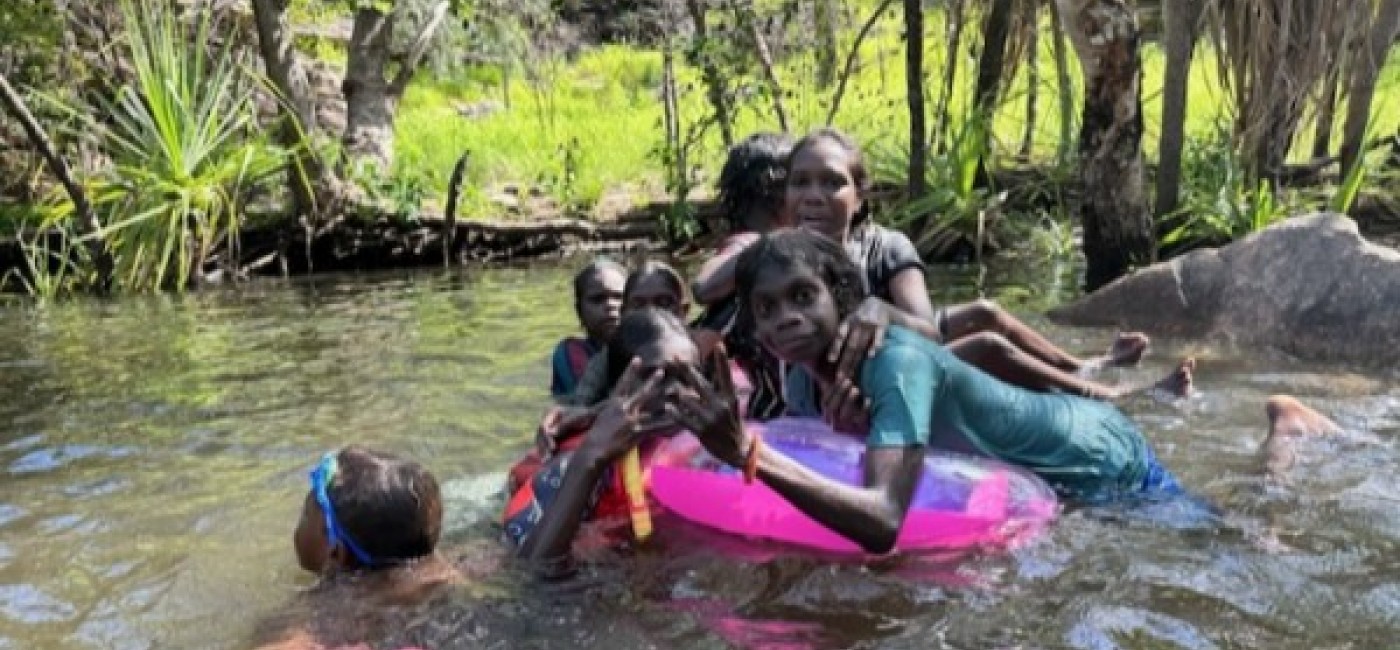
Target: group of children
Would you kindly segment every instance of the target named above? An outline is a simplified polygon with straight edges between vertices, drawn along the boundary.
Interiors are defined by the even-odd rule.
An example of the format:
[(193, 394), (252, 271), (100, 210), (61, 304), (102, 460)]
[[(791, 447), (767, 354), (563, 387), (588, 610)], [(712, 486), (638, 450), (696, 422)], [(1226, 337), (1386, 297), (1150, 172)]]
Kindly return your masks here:
[[(1184, 492), (1133, 421), (1113, 405), (1113, 400), (1146, 387), (1181, 396), (1191, 391), (1194, 363), (1188, 359), (1152, 386), (1111, 386), (1089, 378), (1096, 367), (1136, 364), (1148, 347), (1147, 336), (1121, 333), (1104, 355), (1086, 359), (1066, 352), (995, 304), (985, 301), (934, 309), (929, 301), (922, 262), (908, 237), (869, 222), (867, 197), (871, 182), (855, 142), (838, 131), (823, 128), (796, 142), (777, 134), (754, 135), (733, 147), (720, 178), (720, 201), (731, 221), (731, 231), (688, 285), (673, 267), (650, 259), (630, 270), (609, 259), (594, 260), (574, 277), (574, 303), (583, 336), (562, 339), (552, 355), (551, 406), (538, 427), (535, 447), (510, 470), (503, 524), (508, 541), (537, 566), (558, 568), (582, 547), (625, 542), (628, 517), (638, 506), (618, 465), (635, 448), (644, 467), (659, 436), (687, 429), (717, 458), (762, 481), (814, 519), (876, 554), (891, 550), (929, 447), (987, 455), (1028, 468), (1070, 499), (1096, 501), (1125, 497), (1172, 498)], [(385, 575), (386, 589), (408, 592), (453, 580), (455, 572), (435, 554), (442, 508), (436, 482), (420, 465), (353, 446), (323, 458), (314, 471), (295, 540), (301, 566), (329, 577), (349, 572)], [(865, 485), (847, 486), (816, 474), (750, 435), (742, 421), (783, 415), (822, 416), (839, 430), (867, 440)], [(1333, 423), (1289, 397), (1269, 400), (1270, 434), (1264, 446), (1270, 471), (1282, 471), (1291, 461), (1290, 439), (1335, 430)], [(692, 296), (704, 307), (689, 325)]]

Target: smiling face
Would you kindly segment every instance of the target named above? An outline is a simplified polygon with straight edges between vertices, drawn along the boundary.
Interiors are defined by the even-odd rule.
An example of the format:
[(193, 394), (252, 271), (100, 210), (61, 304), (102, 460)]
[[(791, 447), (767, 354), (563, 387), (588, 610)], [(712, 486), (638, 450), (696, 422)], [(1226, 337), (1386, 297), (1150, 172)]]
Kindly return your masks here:
[(858, 181), (852, 174), (853, 155), (840, 143), (828, 137), (814, 140), (794, 153), (789, 168), (786, 192), (786, 208), (799, 226), (815, 231), (839, 242), (844, 240), (864, 200)]
[(807, 365), (815, 362), (822, 357), (835, 337), (840, 321), (838, 306), (832, 294), (817, 272), (804, 264), (791, 264), (783, 267), (768, 265), (755, 281), (749, 296), (749, 303), (754, 323), (755, 336), (766, 349), (785, 361)]
[(592, 341), (603, 342), (610, 339), (618, 324), (622, 305), (623, 290), (626, 278), (620, 270), (612, 268), (601, 268), (590, 276), (583, 284), (582, 291), (577, 297), (576, 309), (580, 322), (588, 336)]

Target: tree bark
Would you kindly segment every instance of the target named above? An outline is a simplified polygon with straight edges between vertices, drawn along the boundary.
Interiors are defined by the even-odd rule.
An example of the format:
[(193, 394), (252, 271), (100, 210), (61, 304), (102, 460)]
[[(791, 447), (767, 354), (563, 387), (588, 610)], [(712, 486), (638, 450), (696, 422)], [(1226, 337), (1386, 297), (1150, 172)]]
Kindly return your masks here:
[(1359, 164), (1374, 97), (1377, 78), (1389, 51), (1400, 30), (1400, 0), (1382, 0), (1367, 40), (1359, 50), (1348, 84), (1348, 100), (1343, 142), (1341, 150), (1341, 171), (1344, 178), (1355, 165)]
[(1156, 242), (1147, 205), (1141, 144), (1143, 125), (1141, 102), (1141, 62), (1135, 13), (1125, 0), (1056, 0), (1066, 29), (1077, 51), (1085, 81), (1085, 96), (1079, 146), (1081, 177), (1084, 193), (1080, 209), (1086, 262), (1086, 289), (1092, 291), (1127, 273), (1133, 267), (1149, 265), (1156, 260)]
[(392, 80), (388, 78), (389, 65), (393, 62), (391, 47), (395, 14), (382, 12), (373, 8), (360, 8), (355, 11), (351, 40), (348, 44), (347, 70), (342, 89), (347, 102), (346, 125), (342, 138), (343, 150), (348, 162), (369, 163), (386, 173), (392, 168), (394, 151), (394, 122), (398, 106), (404, 92), (419, 66), (428, 46), (450, 7), (450, 2), (445, 0), (436, 5), (410, 47), (406, 56), (398, 62), (398, 70)]
[(0, 71), (0, 99), (4, 106), (21, 125), (31, 143), (40, 153), (73, 202), (78, 219), (79, 227), (94, 262), (97, 275), (96, 287), (99, 293), (110, 291), (114, 265), (111, 255), (106, 249), (102, 225), (92, 208), (83, 188), (74, 178), (68, 166), (21, 97), (9, 83), (3, 71)]
[(288, 175), (289, 189), (293, 199), (293, 208), (296, 215), (313, 219), (317, 213), (318, 188), (327, 185), (323, 176), (327, 171), (312, 145), (312, 137), (316, 129), (314, 98), (307, 75), (295, 50), (293, 33), (285, 16), (289, 0), (253, 0), (252, 5), (262, 58), (268, 77), (280, 96), (278, 104), (283, 117), (277, 132), (278, 143), (294, 152), (295, 169)]
[(909, 199), (914, 200), (922, 197), (926, 190), (925, 177), (926, 171), (927, 133), (923, 89), (923, 65), (922, 58), (924, 37), (922, 0), (904, 0), (906, 39), (906, 86), (909, 115), (909, 158), (907, 183)]
[(1184, 145), (1185, 121), (1189, 102), (1188, 91), (1190, 70), (1198, 26), (1205, 0), (1169, 0), (1163, 3), (1163, 47), (1166, 57), (1166, 67), (1164, 75), (1162, 124), (1159, 139), (1159, 164), (1157, 173), (1155, 213), (1159, 218), (1175, 212), (1179, 202), (1181, 164)]

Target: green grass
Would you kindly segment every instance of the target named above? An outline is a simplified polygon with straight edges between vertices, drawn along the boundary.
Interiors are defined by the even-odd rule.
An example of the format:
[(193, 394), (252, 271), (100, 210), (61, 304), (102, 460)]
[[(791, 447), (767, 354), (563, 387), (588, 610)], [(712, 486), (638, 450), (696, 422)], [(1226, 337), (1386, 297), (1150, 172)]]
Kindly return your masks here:
[[(487, 100), (503, 103), (499, 69), (479, 67), (465, 70), (451, 79), (420, 78), (406, 94), (398, 122), (398, 173), (420, 176), (434, 192), (442, 192), (453, 163), (464, 149), (472, 153), (465, 215), (497, 216), (481, 190), (506, 182), (540, 185), (556, 198), (587, 207), (611, 188), (624, 188), (635, 196), (663, 193), (659, 163), (652, 153), (662, 139), (660, 98), (661, 58), (659, 52), (614, 45), (587, 51), (572, 62), (551, 64), (542, 76), (552, 91), (535, 92), (518, 73), (511, 83), (509, 107), (483, 118), (467, 119), (456, 109)], [(854, 134), (871, 148), (886, 145), (905, 146), (906, 130), (903, 55), (898, 12), (880, 22), (862, 47), (858, 71), (852, 78), (835, 125)], [(1190, 81), (1187, 135), (1202, 138), (1232, 118), (1223, 109), (1228, 104), (1208, 43), (1198, 48)], [(802, 133), (824, 122), (833, 90), (813, 84), (815, 65), (812, 55), (797, 55), (783, 62), (780, 73), (789, 94), (786, 101), (794, 132)], [(1060, 138), (1052, 45), (1045, 21), (1039, 45), (1040, 81), (1033, 158), (1053, 160)], [(994, 118), (994, 152), (1006, 156), (1018, 149), (1024, 127), (1028, 74), (1022, 67)], [(1144, 153), (1155, 160), (1160, 120), (1164, 56), (1154, 43), (1143, 49)], [(1385, 70), (1377, 92), (1374, 133), (1393, 133), (1400, 124), (1400, 54), (1397, 50)], [(947, 54), (942, 37), (942, 14), (930, 11), (927, 16), (926, 68), (929, 111), (935, 107)], [(766, 100), (755, 99), (740, 105), (734, 132), (740, 137), (755, 130), (778, 128)], [(685, 68), (682, 75), (682, 112), (690, 122), (708, 111), (697, 71)], [(712, 129), (695, 158), (702, 168), (701, 186), (710, 186), (724, 155), (717, 130)], [(975, 61), (964, 51), (950, 112), (955, 116), (967, 113)], [(1074, 85), (1076, 134), (1083, 90), (1072, 48), (1069, 53)], [(1304, 124), (1296, 153), (1305, 154), (1311, 147), (1312, 125)], [(570, 143), (576, 143), (571, 178), (565, 161)], [(843, 35), (845, 48), (855, 36), (853, 28)]]

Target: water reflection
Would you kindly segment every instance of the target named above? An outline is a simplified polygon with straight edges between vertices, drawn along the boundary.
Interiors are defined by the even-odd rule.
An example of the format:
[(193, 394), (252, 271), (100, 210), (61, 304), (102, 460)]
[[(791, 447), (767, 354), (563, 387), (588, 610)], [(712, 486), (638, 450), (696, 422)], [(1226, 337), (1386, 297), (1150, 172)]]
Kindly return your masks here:
[[(276, 282), (206, 294), (92, 301), (0, 312), (0, 648), (246, 647), (259, 620), (281, 611), (311, 579), (297, 571), (288, 545), (310, 462), (322, 451), (355, 440), (426, 460), (442, 480), (448, 508), (446, 545), (473, 578), (402, 640), (468, 647), (1076, 647), (1080, 648), (1387, 647), (1400, 631), (1400, 454), (1393, 447), (1400, 402), (1394, 375), (1301, 363), (1276, 354), (1246, 354), (1225, 346), (1158, 342), (1144, 368), (1113, 372), (1108, 379), (1158, 377), (1183, 353), (1201, 356), (1200, 396), (1177, 408), (1139, 399), (1127, 405), (1183, 481), (1228, 513), (1222, 525), (1173, 527), (1153, 518), (1098, 510), (1071, 512), (1045, 538), (1010, 555), (896, 560), (872, 566), (831, 563), (763, 549), (734, 558), (735, 541), (669, 522), (654, 547), (590, 569), (568, 585), (528, 585), (504, 561), (493, 525), (502, 470), (529, 444), (529, 428), (545, 398), (551, 344), (575, 328), (567, 293), (570, 267), (438, 273), (428, 272)], [(929, 282), (937, 304), (988, 295), (1019, 311), (1040, 311), (1072, 290), (1071, 275), (1013, 262), (997, 269), (934, 269)], [(1287, 485), (1261, 478), (1255, 450), (1264, 433), (1263, 400), (1278, 391), (1295, 392), (1348, 427), (1348, 435), (1308, 442)], [(1100, 351), (1111, 332), (1051, 330), (1074, 351)]]

